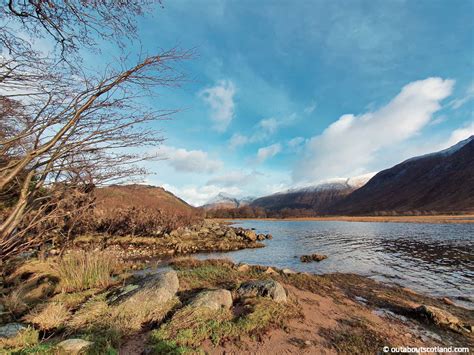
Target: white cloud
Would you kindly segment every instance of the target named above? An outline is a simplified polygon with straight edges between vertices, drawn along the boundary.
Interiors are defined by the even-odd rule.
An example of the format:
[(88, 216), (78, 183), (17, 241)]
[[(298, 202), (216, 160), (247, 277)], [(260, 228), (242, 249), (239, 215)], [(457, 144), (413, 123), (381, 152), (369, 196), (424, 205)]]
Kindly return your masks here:
[(242, 171), (232, 171), (223, 175), (212, 178), (207, 182), (207, 185), (214, 185), (227, 187), (238, 186), (245, 186), (251, 183), (254, 183), (257, 178), (262, 174), (255, 171), (249, 173)]
[(220, 132), (224, 132), (231, 122), (234, 116), (235, 105), (234, 100), (234, 96), (236, 91), (235, 86), (230, 80), (222, 80), (217, 83), (217, 85), (200, 91), (199, 96), (211, 107), (211, 118), (214, 122), (214, 129)]
[(239, 133), (234, 134), (229, 141), (229, 148), (234, 149), (247, 144), (257, 143), (262, 142), (266, 140), (276, 133), (281, 127), (288, 126), (294, 123), (298, 116), (294, 113), (284, 118), (278, 118), (271, 117), (260, 120), (253, 130), (253, 134), (249, 135), (243, 135)]
[(316, 102), (312, 102), (309, 106), (305, 107), (303, 111), (304, 111), (304, 113), (308, 115), (309, 114), (313, 113), (316, 108), (317, 105)]
[(265, 160), (274, 156), (280, 152), (281, 150), (281, 145), (278, 143), (272, 145), (260, 148), (258, 150), (256, 159), (257, 163), (261, 163), (265, 161)]
[(448, 105), (454, 109), (458, 109), (459, 108), (471, 100), (474, 99), (474, 82), (472, 82), (467, 89), (464, 96), (462, 98), (458, 98), (453, 100)]
[(463, 140), (468, 138), (473, 135), (474, 135), (474, 122), (469, 123), (463, 127), (457, 129), (452, 132), (449, 138), (440, 148), (441, 149), (448, 148)]
[(210, 173), (215, 172), (220, 169), (223, 165), (222, 161), (215, 159), (211, 159), (208, 155), (208, 153), (200, 150), (189, 150), (167, 146), (161, 146), (158, 152), (161, 157), (164, 158), (169, 165), (179, 172), (202, 173)]
[(293, 173), (294, 181), (313, 181), (338, 176), (353, 176), (379, 168), (371, 166), (375, 155), (383, 149), (397, 144), (415, 135), (430, 122), (434, 113), (441, 108), (440, 101), (451, 95), (454, 81), (437, 78), (430, 78), (413, 82), (403, 87), (399, 94), (386, 105), (373, 112), (369, 112), (359, 115), (345, 114), (325, 129), (321, 134), (310, 139), (305, 148), (305, 154), (295, 167)]
[(290, 139), (287, 143), (288, 147), (292, 148), (296, 148), (303, 144), (305, 141), (306, 140), (302, 137), (297, 137)]

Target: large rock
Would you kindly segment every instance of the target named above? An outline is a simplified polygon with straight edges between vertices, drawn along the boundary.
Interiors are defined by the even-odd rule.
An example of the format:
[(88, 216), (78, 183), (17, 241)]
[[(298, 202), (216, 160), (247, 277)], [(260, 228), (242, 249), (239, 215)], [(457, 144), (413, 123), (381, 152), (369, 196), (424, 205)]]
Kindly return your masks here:
[(433, 306), (426, 305), (422, 305), (416, 308), (415, 307), (415, 312), (420, 315), (426, 318), (433, 323), (438, 326), (445, 327), (454, 330), (458, 331), (463, 329), (463, 324), (458, 318), (447, 311)]
[(57, 348), (61, 351), (65, 352), (67, 354), (85, 354), (86, 352), (93, 344), (92, 342), (81, 339), (67, 339), (57, 344)]
[(259, 296), (264, 297), (268, 297), (279, 303), (285, 303), (287, 300), (287, 296), (285, 290), (281, 284), (276, 281), (272, 279), (266, 280), (259, 280), (246, 282), (241, 285), (237, 290), (237, 295), (242, 298)]
[(257, 235), (254, 231), (250, 230), (244, 230), (242, 234), (243, 234), (244, 237), (250, 241), (254, 241), (253, 242), (257, 240)]
[(145, 297), (153, 297), (154, 301), (164, 303), (172, 299), (176, 294), (179, 288), (179, 280), (176, 271), (170, 270), (171, 271), (162, 272), (151, 275), (144, 278), (135, 284), (130, 284), (120, 289), (118, 293), (109, 298), (110, 303), (125, 301), (130, 302), (134, 300), (140, 301)]
[(10, 323), (3, 326), (0, 326), (0, 339), (3, 338), (13, 338), (21, 332), (28, 328), (24, 325), (19, 323)]
[(191, 306), (196, 307), (203, 307), (208, 308), (214, 310), (218, 310), (222, 308), (228, 309), (233, 305), (232, 295), (230, 291), (223, 289), (219, 289), (217, 290), (209, 290), (200, 292), (194, 299), (190, 304)]

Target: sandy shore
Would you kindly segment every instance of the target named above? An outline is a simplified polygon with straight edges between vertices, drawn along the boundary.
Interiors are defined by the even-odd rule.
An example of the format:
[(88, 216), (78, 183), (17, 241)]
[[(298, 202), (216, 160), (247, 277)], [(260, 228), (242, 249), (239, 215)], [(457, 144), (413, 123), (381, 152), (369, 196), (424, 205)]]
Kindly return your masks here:
[[(395, 223), (429, 223), (434, 224), (457, 223), (474, 223), (474, 214), (465, 214), (463, 215), (441, 215), (419, 216), (344, 216), (322, 217), (295, 217), (278, 219), (276, 218), (259, 218), (261, 219), (251, 218), (247, 220), (277, 221), (334, 221), (357, 222), (372, 222)], [(232, 219), (212, 219), (216, 221), (235, 221)], [(240, 218), (236, 220), (246, 220), (246, 218)]]

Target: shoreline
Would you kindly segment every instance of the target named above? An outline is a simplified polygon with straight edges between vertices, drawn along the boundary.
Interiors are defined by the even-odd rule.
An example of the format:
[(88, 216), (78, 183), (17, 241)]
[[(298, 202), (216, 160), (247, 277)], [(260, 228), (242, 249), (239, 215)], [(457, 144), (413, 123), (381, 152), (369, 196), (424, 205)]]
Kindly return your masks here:
[(415, 223), (438, 224), (450, 224), (454, 223), (461, 224), (474, 224), (474, 214), (466, 214), (464, 215), (443, 215), (421, 216), (342, 216), (320, 217), (300, 217), (278, 218), (237, 218), (233, 219), (229, 218), (212, 218), (208, 220), (219, 222), (232, 222), (241, 220), (254, 221), (273, 221), (277, 222), (282, 221), (282, 222), (303, 221), (330, 221), (353, 222), (363, 222), (386, 223)]

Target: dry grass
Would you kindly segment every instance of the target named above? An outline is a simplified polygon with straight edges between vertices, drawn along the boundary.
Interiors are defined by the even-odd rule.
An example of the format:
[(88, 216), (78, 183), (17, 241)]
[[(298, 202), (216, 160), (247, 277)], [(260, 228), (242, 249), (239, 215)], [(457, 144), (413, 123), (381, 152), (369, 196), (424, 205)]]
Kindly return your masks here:
[(1, 302), (5, 307), (8, 311), (15, 315), (20, 315), (27, 311), (29, 307), (25, 300), (25, 290), (21, 288), (13, 290), (6, 295), (1, 298)]
[(45, 260), (47, 261), (36, 260), (26, 263), (17, 269), (15, 273), (11, 276), (11, 279), (18, 279), (25, 275), (29, 275), (28, 282), (38, 282), (42, 279), (48, 279), (58, 283), (58, 291), (67, 292), (80, 291), (95, 288), (104, 288), (112, 284), (112, 280), (111, 276), (118, 270), (118, 264), (116, 258), (110, 254), (105, 252), (95, 251), (87, 252), (83, 250), (74, 250), (57, 260)]
[(52, 302), (42, 305), (36, 308), (26, 316), (24, 318), (25, 321), (32, 324), (37, 328), (44, 331), (63, 328), (65, 324), (67, 319), (70, 317), (70, 313), (64, 304), (57, 302)]

